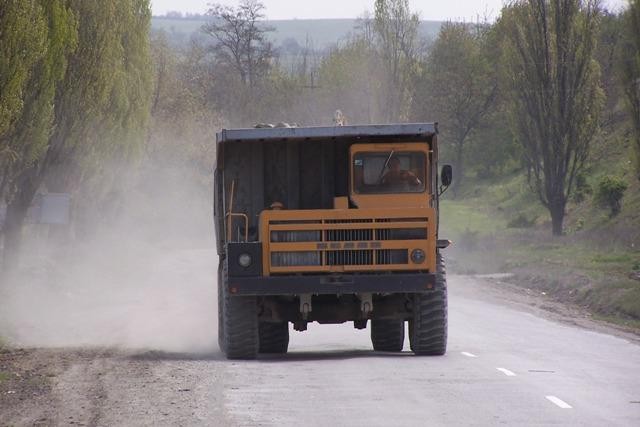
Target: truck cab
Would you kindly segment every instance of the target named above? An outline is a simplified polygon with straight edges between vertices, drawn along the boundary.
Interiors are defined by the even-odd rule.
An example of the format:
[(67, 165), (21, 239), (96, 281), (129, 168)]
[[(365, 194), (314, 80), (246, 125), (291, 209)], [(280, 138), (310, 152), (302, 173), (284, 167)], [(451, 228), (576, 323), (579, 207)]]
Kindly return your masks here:
[(287, 351), (291, 323), (294, 330), (305, 331), (309, 322), (328, 323), (352, 322), (357, 329), (364, 329), (370, 324), (373, 349), (383, 351), (403, 351), (406, 321), (409, 325), (410, 348), (417, 355), (437, 355), (446, 352), (447, 322), (445, 265), (440, 252), (448, 242), (438, 238), (438, 198), (442, 188), (450, 183), (450, 167), (445, 167), (441, 176), (437, 174), (437, 125), (417, 124), (295, 128), (226, 129), (218, 134), (214, 205), (217, 245), (220, 262), (218, 274), (219, 345), (228, 358), (254, 358), (260, 353), (283, 353)]

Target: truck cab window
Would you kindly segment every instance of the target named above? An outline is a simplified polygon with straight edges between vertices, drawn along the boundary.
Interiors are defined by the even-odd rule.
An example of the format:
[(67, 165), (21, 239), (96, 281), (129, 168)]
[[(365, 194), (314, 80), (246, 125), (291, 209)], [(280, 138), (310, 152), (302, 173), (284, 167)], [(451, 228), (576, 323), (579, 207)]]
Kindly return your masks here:
[(386, 152), (359, 152), (354, 155), (353, 160), (354, 189), (357, 194), (411, 193), (421, 193), (425, 191), (425, 155), (421, 152), (402, 152), (388, 151)]

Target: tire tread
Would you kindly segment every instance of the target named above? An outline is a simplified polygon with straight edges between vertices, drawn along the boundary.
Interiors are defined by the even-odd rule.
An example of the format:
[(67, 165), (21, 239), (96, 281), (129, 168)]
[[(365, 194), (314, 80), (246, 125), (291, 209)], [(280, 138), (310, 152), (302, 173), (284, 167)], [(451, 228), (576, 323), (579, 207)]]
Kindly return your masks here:
[(437, 267), (436, 290), (428, 293), (414, 295), (414, 315), (410, 329), (411, 350), (417, 355), (442, 355), (446, 354), (448, 327), (446, 270), (442, 256), (438, 251), (437, 258)]

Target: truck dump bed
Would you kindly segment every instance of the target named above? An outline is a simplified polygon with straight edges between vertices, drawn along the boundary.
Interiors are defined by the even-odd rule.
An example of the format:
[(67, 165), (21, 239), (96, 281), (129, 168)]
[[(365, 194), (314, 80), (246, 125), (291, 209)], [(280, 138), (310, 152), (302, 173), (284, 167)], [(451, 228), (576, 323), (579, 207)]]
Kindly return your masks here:
[(266, 141), (279, 140), (283, 141), (316, 140), (332, 141), (337, 139), (368, 138), (384, 137), (385, 139), (408, 138), (414, 138), (420, 140), (430, 139), (437, 131), (437, 123), (415, 123), (410, 124), (368, 125), (317, 127), (286, 127), (264, 128), (230, 129), (224, 129), (216, 135), (218, 143), (249, 141)]
[(224, 129), (217, 134), (217, 166), (215, 210), (219, 250), (223, 244), (224, 217), (228, 209), (229, 199), (222, 196), (229, 193), (233, 182), (234, 188), (233, 211), (245, 213), (249, 219), (248, 240), (256, 240), (258, 236), (258, 215), (274, 202), (281, 202), (286, 209), (332, 209), (334, 197), (347, 196), (349, 171), (348, 156), (349, 147), (356, 143), (397, 142), (402, 141), (425, 142), (431, 143), (437, 133), (437, 123), (420, 123), (415, 124), (363, 125), (352, 126)]

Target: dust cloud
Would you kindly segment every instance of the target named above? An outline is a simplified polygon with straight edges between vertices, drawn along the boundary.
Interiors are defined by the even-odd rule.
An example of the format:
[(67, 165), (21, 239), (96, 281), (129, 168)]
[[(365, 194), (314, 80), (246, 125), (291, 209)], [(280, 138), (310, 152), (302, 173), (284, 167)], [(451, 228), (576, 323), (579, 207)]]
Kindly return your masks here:
[(0, 287), (0, 337), (12, 347), (106, 347), (124, 349), (187, 353), (208, 353), (217, 351), (217, 310), (216, 271), (218, 261), (214, 245), (210, 186), (185, 171), (156, 171), (141, 173), (124, 193), (113, 196), (108, 209), (118, 209), (106, 219), (98, 207), (92, 219), (63, 232), (65, 239), (51, 238), (55, 233), (41, 225), (27, 226), (26, 240), (20, 269)]

